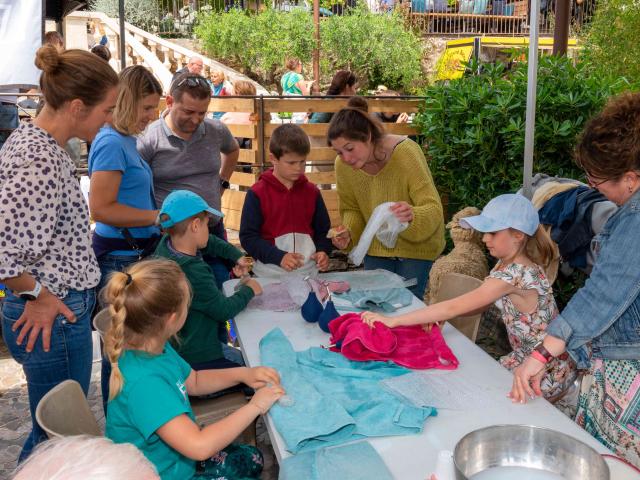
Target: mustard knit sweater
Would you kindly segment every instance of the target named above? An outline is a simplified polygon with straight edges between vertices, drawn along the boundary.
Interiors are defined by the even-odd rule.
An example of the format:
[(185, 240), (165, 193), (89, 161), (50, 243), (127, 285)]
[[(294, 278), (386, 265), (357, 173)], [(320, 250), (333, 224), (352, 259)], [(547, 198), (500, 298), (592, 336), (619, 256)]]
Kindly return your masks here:
[(445, 246), (443, 208), (424, 155), (419, 145), (407, 138), (396, 146), (387, 164), (375, 175), (370, 175), (361, 170), (354, 170), (336, 157), (335, 166), (340, 215), (343, 223), (351, 231), (352, 247), (356, 245), (375, 207), (384, 202), (393, 202), (404, 201), (413, 206), (414, 219), (406, 230), (400, 234), (395, 248), (390, 249), (382, 245), (375, 237), (368, 251), (368, 255), (384, 257), (398, 257), (427, 260), (435, 260), (442, 252)]

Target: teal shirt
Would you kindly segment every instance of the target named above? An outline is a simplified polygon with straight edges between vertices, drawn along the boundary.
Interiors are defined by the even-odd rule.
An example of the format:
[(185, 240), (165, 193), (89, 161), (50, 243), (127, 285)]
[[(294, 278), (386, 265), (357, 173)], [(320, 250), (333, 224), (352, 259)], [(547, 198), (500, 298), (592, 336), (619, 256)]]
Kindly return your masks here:
[(124, 379), (123, 387), (119, 395), (109, 402), (106, 426), (106, 436), (116, 443), (130, 443), (136, 446), (155, 466), (162, 480), (182, 480), (191, 478), (195, 473), (195, 461), (185, 457), (165, 443), (156, 433), (157, 429), (181, 414), (186, 414), (195, 421), (186, 390), (185, 383), (192, 369), (175, 351), (168, 342), (163, 353), (159, 355), (152, 355), (142, 351), (125, 350), (118, 363)]

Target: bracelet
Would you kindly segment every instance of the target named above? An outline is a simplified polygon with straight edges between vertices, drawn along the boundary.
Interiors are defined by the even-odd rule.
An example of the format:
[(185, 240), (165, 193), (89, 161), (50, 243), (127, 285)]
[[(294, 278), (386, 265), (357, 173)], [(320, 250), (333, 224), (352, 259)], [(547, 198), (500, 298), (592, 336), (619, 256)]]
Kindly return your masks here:
[(531, 357), (538, 361), (539, 361), (544, 364), (546, 364), (548, 361), (539, 351), (535, 350), (531, 352)]
[(542, 342), (540, 342), (534, 347), (534, 351), (538, 352), (547, 362), (554, 358), (554, 357), (544, 346)]

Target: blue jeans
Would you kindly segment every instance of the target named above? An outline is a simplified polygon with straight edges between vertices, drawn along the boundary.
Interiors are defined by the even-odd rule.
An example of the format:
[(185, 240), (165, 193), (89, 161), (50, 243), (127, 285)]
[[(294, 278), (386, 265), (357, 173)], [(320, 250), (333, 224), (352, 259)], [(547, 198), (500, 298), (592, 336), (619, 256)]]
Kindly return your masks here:
[[(120, 271), (139, 260), (137, 255), (120, 255), (106, 254), (101, 256), (98, 260), (99, 267), (101, 272), (101, 278), (97, 288), (98, 295), (109, 280), (109, 274), (115, 271)], [(111, 366), (103, 351), (101, 366), (101, 392), (103, 400), (103, 407), (106, 418), (107, 410), (107, 403), (109, 395), (109, 380), (111, 372)], [(98, 304), (103, 308), (102, 299), (100, 295)]]
[(422, 301), (428, 284), (429, 272), (434, 262), (428, 260), (424, 260), (394, 257), (381, 257), (366, 255), (364, 259), (364, 270), (383, 269), (397, 274), (409, 280), (410, 279), (416, 278), (417, 284), (409, 289), (416, 297)]
[(12, 132), (12, 130), (16, 129), (19, 125), (18, 109), (17, 109), (16, 105), (0, 103), (0, 147), (1, 149), (6, 140)]
[(95, 304), (95, 289), (81, 291), (71, 290), (62, 301), (76, 316), (76, 323), (68, 322), (64, 316), (60, 315), (55, 319), (51, 333), (50, 352), (43, 351), (41, 334), (37, 339), (33, 350), (29, 353), (25, 350), (27, 339), (23, 339), (22, 346), (15, 343), (21, 329), (13, 333), (12, 328), (24, 311), (25, 301), (8, 292), (2, 306), (2, 328), (4, 339), (15, 361), (22, 365), (27, 381), (32, 428), (19, 457), (19, 463), (27, 458), (37, 444), (47, 439), (46, 433), (36, 422), (35, 413), (38, 403), (47, 392), (64, 380), (71, 379), (79, 382), (86, 396), (89, 388), (92, 364), (91, 314)]

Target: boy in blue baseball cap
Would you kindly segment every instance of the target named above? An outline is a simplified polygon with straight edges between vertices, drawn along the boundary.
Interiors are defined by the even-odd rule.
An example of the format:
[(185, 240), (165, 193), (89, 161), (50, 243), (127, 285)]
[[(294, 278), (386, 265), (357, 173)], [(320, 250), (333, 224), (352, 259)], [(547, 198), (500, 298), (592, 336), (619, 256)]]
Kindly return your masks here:
[(262, 292), (260, 285), (254, 280), (248, 279), (231, 297), (227, 297), (218, 289), (213, 272), (203, 258), (203, 255), (215, 256), (235, 262), (234, 273), (238, 276), (247, 275), (250, 263), (237, 248), (215, 236), (209, 234), (208, 223), (211, 215), (222, 217), (222, 213), (212, 208), (197, 194), (186, 190), (177, 190), (169, 194), (163, 202), (158, 218), (159, 223), (166, 233), (162, 238), (155, 252), (156, 256), (171, 259), (179, 265), (187, 277), (192, 289), (192, 299), (184, 326), (179, 333), (180, 338), (179, 342), (172, 341), (173, 348), (196, 370), (219, 368), (231, 368), (243, 365), (242, 358), (238, 351), (226, 343), (226, 322), (244, 309), (251, 299)]

